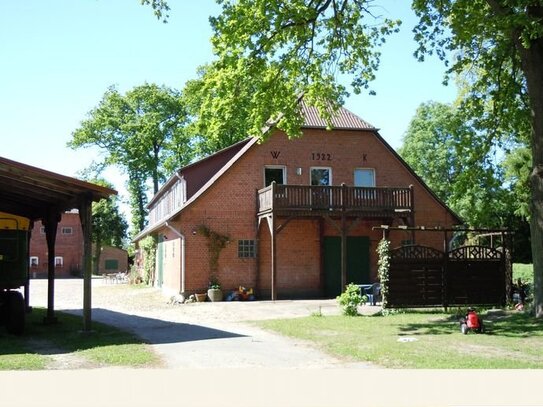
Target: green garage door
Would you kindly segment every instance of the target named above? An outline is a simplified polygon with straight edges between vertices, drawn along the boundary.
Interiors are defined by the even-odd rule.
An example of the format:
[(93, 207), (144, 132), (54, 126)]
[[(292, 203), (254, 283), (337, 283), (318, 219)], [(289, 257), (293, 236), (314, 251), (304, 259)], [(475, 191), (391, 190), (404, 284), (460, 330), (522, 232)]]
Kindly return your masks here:
[[(369, 246), (370, 244), (369, 237), (363, 236), (355, 236), (353, 237), (347, 237), (347, 284), (352, 283), (360, 284), (365, 283), (369, 283)], [(342, 293), (341, 280), (341, 237), (332, 236), (334, 237), (324, 237), (324, 261), (325, 293), (326, 297), (334, 297)]]

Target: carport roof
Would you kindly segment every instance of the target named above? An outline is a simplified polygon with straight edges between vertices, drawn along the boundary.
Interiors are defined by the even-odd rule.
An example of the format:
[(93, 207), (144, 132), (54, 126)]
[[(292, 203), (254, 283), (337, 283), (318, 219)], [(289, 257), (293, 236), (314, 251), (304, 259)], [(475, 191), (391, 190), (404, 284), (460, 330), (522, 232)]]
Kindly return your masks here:
[(0, 157), (0, 211), (26, 217), (32, 220), (42, 219), (52, 210), (58, 212), (79, 208), (84, 202), (97, 201), (118, 193), (114, 190), (55, 173)]

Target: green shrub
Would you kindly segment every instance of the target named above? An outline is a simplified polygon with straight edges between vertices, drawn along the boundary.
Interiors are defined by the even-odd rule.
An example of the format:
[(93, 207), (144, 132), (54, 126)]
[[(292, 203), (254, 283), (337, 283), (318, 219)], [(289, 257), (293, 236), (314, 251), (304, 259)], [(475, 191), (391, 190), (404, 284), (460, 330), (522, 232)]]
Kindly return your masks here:
[(352, 283), (347, 286), (345, 291), (341, 295), (336, 298), (342, 308), (343, 315), (350, 316), (354, 316), (358, 315), (358, 305), (365, 304), (367, 300), (367, 296), (360, 294), (360, 288), (355, 284)]

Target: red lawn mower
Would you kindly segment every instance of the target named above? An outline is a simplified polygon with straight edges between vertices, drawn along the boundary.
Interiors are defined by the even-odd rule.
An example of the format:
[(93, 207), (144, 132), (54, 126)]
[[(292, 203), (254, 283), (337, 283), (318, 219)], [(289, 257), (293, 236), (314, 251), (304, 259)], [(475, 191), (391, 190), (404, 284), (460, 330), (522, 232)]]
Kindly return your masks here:
[(463, 334), (467, 334), (470, 330), (478, 333), (484, 333), (484, 328), (482, 319), (478, 315), (473, 308), (468, 308), (467, 312), (465, 317), (460, 319), (460, 329)]

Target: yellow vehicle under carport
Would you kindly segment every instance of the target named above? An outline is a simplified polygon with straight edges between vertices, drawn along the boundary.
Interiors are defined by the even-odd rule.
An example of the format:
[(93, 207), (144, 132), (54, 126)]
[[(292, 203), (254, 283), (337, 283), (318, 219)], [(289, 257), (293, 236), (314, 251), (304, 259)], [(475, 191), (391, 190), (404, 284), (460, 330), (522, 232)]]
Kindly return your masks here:
[(29, 219), (22, 217), (0, 212), (0, 323), (5, 325), (8, 332), (14, 334), (18, 335), (22, 334), (24, 330), (26, 309), (23, 294), (18, 290), (26, 284), (28, 280), (28, 261), (29, 229), (30, 223)]

